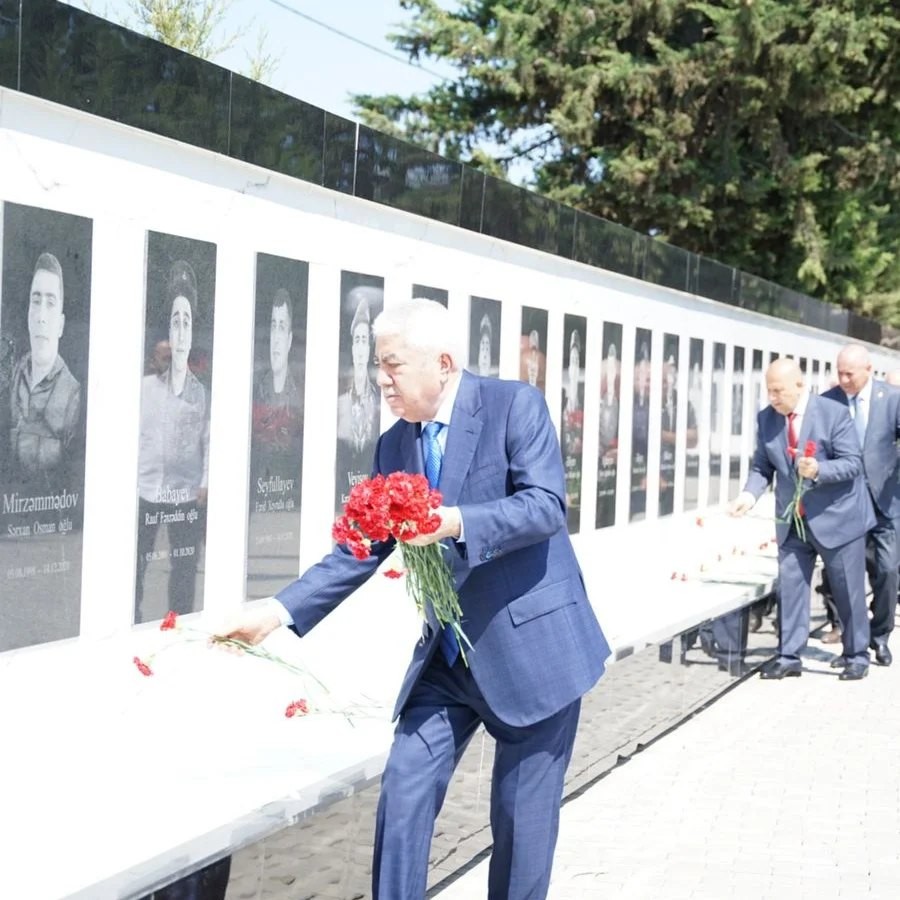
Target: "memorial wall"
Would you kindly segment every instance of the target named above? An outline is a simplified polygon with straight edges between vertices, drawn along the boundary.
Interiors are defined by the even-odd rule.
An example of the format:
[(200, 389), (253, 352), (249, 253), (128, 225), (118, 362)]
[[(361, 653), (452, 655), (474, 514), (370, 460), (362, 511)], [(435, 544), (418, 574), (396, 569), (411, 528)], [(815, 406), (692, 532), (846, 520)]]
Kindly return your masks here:
[[(115, 633), (161, 619), (166, 612), (224, 611), (271, 594), (331, 547), (330, 524), (354, 484), (368, 473), (374, 442), (393, 421), (375, 386), (371, 322), (385, 306), (403, 297), (427, 296), (447, 304), (469, 336), (467, 368), (484, 376), (525, 379), (542, 390), (559, 432), (569, 507), (569, 523), (591, 592), (603, 595), (602, 542), (606, 529), (639, 528), (641, 522), (724, 503), (738, 492), (752, 453), (755, 412), (764, 402), (763, 369), (776, 354), (797, 355), (815, 390), (827, 388), (842, 336), (731, 307), (361, 200), (9, 90), (0, 90), (0, 189), (2, 237), (0, 460), (0, 651)], [(880, 369), (894, 364), (875, 348)]]

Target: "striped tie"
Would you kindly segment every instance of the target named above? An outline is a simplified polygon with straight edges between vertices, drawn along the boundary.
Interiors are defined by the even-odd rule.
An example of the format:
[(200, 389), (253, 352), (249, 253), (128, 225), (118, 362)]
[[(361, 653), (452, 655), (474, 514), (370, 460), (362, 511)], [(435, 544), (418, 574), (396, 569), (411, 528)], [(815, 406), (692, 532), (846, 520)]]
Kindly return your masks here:
[(442, 452), (438, 436), (443, 427), (443, 423), (432, 421), (425, 425), (422, 432), (424, 464), (425, 474), (431, 488), (437, 488), (439, 483), (442, 463)]
[[(431, 421), (422, 428), (424, 468), (430, 487), (437, 488), (439, 483), (442, 464), (442, 452), (438, 436), (444, 426), (439, 422)], [(451, 629), (445, 627), (442, 631), (440, 641), (441, 649), (448, 666), (452, 666), (459, 655), (459, 646), (455, 635)]]

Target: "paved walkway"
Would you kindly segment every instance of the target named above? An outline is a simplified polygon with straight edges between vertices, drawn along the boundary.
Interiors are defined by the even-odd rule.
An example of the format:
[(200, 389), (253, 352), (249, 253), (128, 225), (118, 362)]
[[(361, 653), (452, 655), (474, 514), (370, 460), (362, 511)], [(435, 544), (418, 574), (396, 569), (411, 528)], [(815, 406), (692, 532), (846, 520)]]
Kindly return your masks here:
[[(858, 682), (840, 682), (829, 664), (834, 648), (811, 639), (801, 678), (764, 682), (754, 674), (686, 722), (607, 774), (563, 806), (550, 900), (807, 900), (900, 899), (900, 656), (891, 668), (872, 666), (868, 678)], [(440, 900), (485, 900), (488, 863), (481, 862), (439, 894)]]

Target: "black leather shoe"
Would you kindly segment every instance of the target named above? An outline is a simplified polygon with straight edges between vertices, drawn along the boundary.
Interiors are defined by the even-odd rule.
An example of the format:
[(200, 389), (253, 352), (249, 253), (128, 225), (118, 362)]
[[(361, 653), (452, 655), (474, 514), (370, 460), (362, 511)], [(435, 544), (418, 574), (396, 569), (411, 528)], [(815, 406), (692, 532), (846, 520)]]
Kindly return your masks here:
[(849, 663), (844, 669), (839, 676), (839, 680), (860, 680), (868, 675), (869, 666), (858, 663)]
[(888, 646), (886, 639), (874, 639), (872, 643), (876, 663), (883, 666), (890, 666), (892, 662), (892, 654)]
[(776, 660), (762, 669), (760, 673), (760, 677), (767, 680), (772, 679), (781, 679), (787, 677), (798, 677), (803, 673), (800, 664), (787, 664)]
[(829, 664), (831, 668), (843, 668), (848, 665), (848, 661), (845, 657), (841, 656), (837, 656), (831, 660)]

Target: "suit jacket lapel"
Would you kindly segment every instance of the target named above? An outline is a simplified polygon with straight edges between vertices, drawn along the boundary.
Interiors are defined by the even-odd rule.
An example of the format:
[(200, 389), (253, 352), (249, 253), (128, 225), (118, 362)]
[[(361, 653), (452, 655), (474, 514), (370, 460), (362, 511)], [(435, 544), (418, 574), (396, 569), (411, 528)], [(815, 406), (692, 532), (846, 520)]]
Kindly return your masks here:
[(483, 425), (481, 414), (481, 398), (478, 378), (464, 371), (453, 409), (441, 471), (440, 489), (444, 499), (444, 504), (450, 506), (457, 505), (460, 493), (474, 455)]
[(786, 467), (788, 444), (788, 423), (787, 418), (770, 407), (771, 416), (774, 423), (773, 436), (768, 442), (771, 452), (774, 457), (773, 462), (776, 469), (784, 472)]
[(407, 423), (401, 441), (402, 471), (413, 473), (424, 474), (424, 460), (421, 445), (420, 429), (418, 425)]
[(881, 382), (873, 380), (868, 412), (867, 424), (863, 444), (868, 443), (869, 435), (873, 427), (877, 427), (877, 423), (880, 421), (881, 417), (877, 412), (884, 400), (884, 391)]

